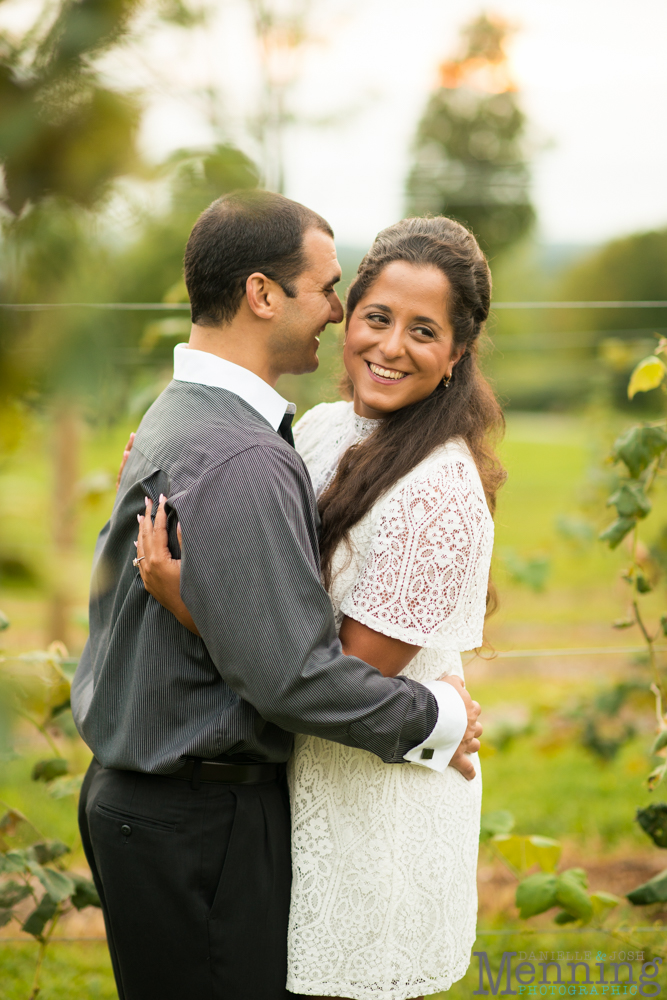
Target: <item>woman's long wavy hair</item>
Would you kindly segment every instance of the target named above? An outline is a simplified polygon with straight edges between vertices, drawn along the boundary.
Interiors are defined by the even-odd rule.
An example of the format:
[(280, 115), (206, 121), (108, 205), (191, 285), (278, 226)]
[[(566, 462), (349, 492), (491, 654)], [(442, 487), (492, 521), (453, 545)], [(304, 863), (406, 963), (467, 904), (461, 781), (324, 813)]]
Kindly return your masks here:
[[(458, 436), (465, 441), (476, 463), (490, 510), (494, 513), (496, 494), (506, 475), (492, 447), (504, 428), (504, 416), (491, 388), (479, 369), (477, 359), (478, 341), (489, 312), (491, 292), (491, 277), (488, 264), (473, 235), (456, 221), (443, 217), (405, 219), (380, 232), (363, 261), (346, 297), (347, 324), (357, 306), (386, 266), (398, 260), (420, 267), (437, 267), (449, 282), (448, 316), (454, 335), (454, 345), (465, 349), (454, 369), (448, 388), (441, 383), (428, 397), (389, 414), (369, 437), (348, 449), (341, 458), (335, 477), (318, 502), (322, 524), (320, 548), (323, 577), (327, 587), (331, 583), (333, 555), (339, 544), (348, 537), (351, 528), (361, 520), (379, 498), (439, 446)], [(495, 605), (495, 594), (490, 586), (487, 607), (489, 612)], [(351, 380), (346, 380), (350, 399)]]

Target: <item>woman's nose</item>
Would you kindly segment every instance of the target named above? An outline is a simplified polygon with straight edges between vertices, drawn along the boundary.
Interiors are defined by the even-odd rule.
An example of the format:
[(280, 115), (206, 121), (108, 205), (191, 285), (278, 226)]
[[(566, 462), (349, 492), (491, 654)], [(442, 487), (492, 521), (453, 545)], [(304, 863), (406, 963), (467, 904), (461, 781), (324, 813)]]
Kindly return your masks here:
[(380, 348), (385, 357), (389, 359), (394, 359), (404, 355), (405, 351), (404, 336), (404, 331), (398, 327), (394, 327), (385, 337), (380, 345)]

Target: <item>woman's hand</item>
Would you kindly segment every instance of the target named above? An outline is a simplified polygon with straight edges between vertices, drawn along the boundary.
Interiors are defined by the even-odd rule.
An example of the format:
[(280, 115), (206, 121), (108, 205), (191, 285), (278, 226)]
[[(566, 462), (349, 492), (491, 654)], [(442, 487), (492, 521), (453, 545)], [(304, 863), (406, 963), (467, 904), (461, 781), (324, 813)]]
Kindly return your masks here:
[[(153, 501), (147, 497), (145, 515), (138, 515), (139, 533), (136, 544), (138, 569), (145, 587), (151, 595), (193, 633), (199, 635), (198, 629), (180, 595), (180, 582), (181, 560), (173, 559), (168, 547), (166, 503), (166, 499), (161, 493), (154, 525), (151, 519)], [(179, 543), (182, 547), (181, 528), (179, 523), (177, 530)]]
[(116, 492), (118, 491), (123, 471), (128, 459), (130, 452), (132, 449), (135, 437), (135, 432), (131, 432), (123, 454), (119, 470), (116, 482)]

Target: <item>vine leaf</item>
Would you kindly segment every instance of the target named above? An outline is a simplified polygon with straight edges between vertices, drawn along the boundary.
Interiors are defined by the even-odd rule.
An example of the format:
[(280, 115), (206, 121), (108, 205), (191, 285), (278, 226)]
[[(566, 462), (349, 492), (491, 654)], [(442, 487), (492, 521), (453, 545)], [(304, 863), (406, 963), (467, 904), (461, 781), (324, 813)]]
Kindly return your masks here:
[(644, 491), (644, 484), (639, 480), (627, 480), (610, 496), (607, 502), (607, 506), (616, 506), (619, 517), (638, 518), (645, 518), (651, 510), (652, 505)]
[(528, 877), (519, 884), (516, 891), (515, 902), (520, 911), (520, 916), (525, 919), (544, 912), (557, 904), (557, 887), (558, 879), (555, 874), (541, 872)]
[(583, 922), (589, 922), (593, 915), (593, 905), (586, 891), (586, 885), (587, 881), (585, 873), (582, 869), (573, 868), (566, 871), (558, 876), (556, 896), (558, 904), (575, 917)]
[(627, 899), (634, 905), (646, 905), (657, 902), (667, 902), (667, 870), (665, 870), (627, 894)]
[(608, 542), (610, 549), (616, 548), (625, 537), (634, 527), (636, 523), (635, 518), (625, 517), (619, 517), (607, 528), (599, 535), (599, 540)]
[[(667, 803), (653, 803), (647, 807), (638, 809), (635, 817), (642, 829), (654, 842), (658, 847), (667, 848)], [(661, 735), (667, 734), (666, 729)]]
[(29, 916), (23, 925), (22, 929), (35, 937), (40, 938), (46, 924), (55, 914), (59, 904), (46, 894), (42, 899), (36, 908)]
[(626, 466), (632, 479), (637, 479), (656, 457), (662, 454), (667, 448), (667, 433), (660, 427), (648, 425), (635, 425), (623, 433), (615, 442), (612, 451), (612, 458), (615, 462), (622, 461)]
[(637, 392), (646, 392), (658, 387), (662, 382), (667, 371), (667, 369), (662, 361), (653, 354), (641, 360), (636, 366), (631, 375), (627, 391), (629, 400), (633, 398)]

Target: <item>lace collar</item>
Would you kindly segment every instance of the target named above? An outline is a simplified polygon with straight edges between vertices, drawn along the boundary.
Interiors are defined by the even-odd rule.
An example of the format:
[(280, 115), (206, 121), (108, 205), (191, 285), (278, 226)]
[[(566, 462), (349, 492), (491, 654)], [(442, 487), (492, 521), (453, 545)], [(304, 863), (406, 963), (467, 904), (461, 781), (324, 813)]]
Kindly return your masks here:
[(353, 421), (355, 442), (362, 441), (377, 429), (382, 422), (381, 418), (374, 419), (361, 416), (353, 412)]

